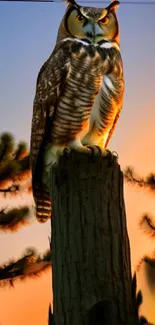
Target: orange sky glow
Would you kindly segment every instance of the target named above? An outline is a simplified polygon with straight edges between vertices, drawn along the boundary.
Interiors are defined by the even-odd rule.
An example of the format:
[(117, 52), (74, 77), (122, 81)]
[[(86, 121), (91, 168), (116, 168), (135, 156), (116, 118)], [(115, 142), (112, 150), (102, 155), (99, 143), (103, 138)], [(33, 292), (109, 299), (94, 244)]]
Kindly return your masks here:
[[(10, 325), (19, 324), (40, 325), (47, 324), (48, 305), (51, 300), (52, 295), (51, 284), (51, 272), (46, 270), (46, 274), (42, 275), (40, 278), (27, 280), (23, 283), (19, 282), (16, 283), (15, 288), (9, 289), (11, 288), (0, 289), (0, 299), (2, 302), (0, 305), (0, 314), (4, 324)], [(145, 211), (150, 212), (153, 214), (155, 210), (155, 202), (153, 196), (144, 191), (125, 184), (124, 189), (127, 219), (131, 250), (132, 270), (133, 272), (144, 254), (151, 254), (154, 250), (155, 246), (150, 238), (141, 231), (138, 225), (138, 219)], [(151, 171), (155, 170), (153, 161), (154, 153), (152, 149), (151, 140), (155, 136), (153, 127), (149, 127), (153, 123), (143, 124), (148, 131), (147, 136), (141, 137), (139, 133), (133, 134), (131, 140), (133, 137), (132, 157), (135, 157), (130, 161), (135, 167), (136, 171), (141, 175), (146, 175)], [(155, 322), (155, 316), (153, 299), (154, 295), (145, 283), (144, 264), (138, 274), (138, 285), (145, 293), (144, 298), (144, 302), (141, 308), (141, 313), (149, 316), (150, 322)], [(118, 151), (122, 168), (129, 164), (131, 152), (131, 148), (129, 148), (128, 152), (124, 152), (120, 149)], [(38, 229), (38, 235), (43, 240), (39, 250), (44, 251), (43, 246), (47, 247), (47, 235), (49, 231), (49, 225), (46, 225), (46, 241), (41, 231), (41, 227), (37, 223), (30, 227)], [(29, 234), (29, 240), (32, 239), (33, 233), (33, 229), (30, 231), (29, 227), (20, 230), (18, 235), (21, 239), (21, 232)], [(143, 144), (138, 151), (139, 143)], [(10, 312), (6, 313), (5, 305)], [(13, 320), (13, 324), (9, 323), (12, 318)], [(26, 242), (24, 247), (28, 246), (28, 242)], [(19, 238), (17, 242), (19, 248)], [(34, 240), (37, 244), (38, 247), (38, 241)], [(8, 255), (10, 254), (10, 249), (9, 248)], [(147, 154), (145, 149), (147, 146)], [(2, 261), (5, 261), (4, 256)]]

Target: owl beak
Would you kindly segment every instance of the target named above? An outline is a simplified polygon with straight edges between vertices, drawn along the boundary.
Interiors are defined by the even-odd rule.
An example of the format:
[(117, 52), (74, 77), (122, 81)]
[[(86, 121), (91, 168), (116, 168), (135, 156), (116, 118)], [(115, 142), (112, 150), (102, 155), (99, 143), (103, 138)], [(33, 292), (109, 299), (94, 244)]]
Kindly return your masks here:
[(102, 34), (103, 32), (101, 28), (100, 27), (97, 22), (87, 22), (87, 24), (85, 26), (85, 30), (87, 37), (91, 38), (93, 41), (93, 43), (95, 43), (95, 39), (97, 36)]
[(103, 32), (98, 23), (94, 23), (92, 27), (93, 29), (94, 36), (96, 36), (102, 34)]

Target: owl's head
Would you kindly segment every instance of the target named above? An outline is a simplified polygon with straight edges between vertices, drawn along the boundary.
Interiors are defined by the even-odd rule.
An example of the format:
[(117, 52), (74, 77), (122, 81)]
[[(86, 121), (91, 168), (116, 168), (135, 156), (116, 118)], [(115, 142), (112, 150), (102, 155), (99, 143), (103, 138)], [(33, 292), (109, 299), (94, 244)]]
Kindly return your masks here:
[(57, 42), (67, 37), (73, 38), (77, 38), (83, 40), (89, 40), (92, 44), (96, 44), (103, 40), (115, 40), (119, 45), (119, 30), (118, 21), (116, 15), (116, 9), (119, 5), (119, 1), (114, 0), (105, 8), (101, 8), (89, 7), (81, 6), (74, 1), (76, 0), (65, 0), (68, 4), (65, 14), (61, 22), (59, 29), (57, 38)]

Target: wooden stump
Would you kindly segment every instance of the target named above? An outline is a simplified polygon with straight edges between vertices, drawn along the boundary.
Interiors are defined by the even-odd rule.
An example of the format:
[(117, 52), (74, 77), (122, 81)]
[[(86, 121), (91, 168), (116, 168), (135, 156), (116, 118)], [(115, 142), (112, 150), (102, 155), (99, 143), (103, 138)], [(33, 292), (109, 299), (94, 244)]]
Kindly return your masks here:
[(129, 317), (136, 321), (136, 314), (133, 306), (131, 288), (131, 276), (130, 253), (129, 242), (127, 230), (125, 208), (123, 194), (123, 175), (117, 162), (116, 158), (99, 156), (94, 157), (91, 155), (71, 151), (69, 155), (65, 154), (60, 158), (58, 166), (52, 169), (51, 182), (51, 191), (53, 211), (52, 212), (52, 258), (53, 280), (53, 301), (54, 325), (86, 325), (90, 324), (119, 325), (124, 325), (128, 323)]

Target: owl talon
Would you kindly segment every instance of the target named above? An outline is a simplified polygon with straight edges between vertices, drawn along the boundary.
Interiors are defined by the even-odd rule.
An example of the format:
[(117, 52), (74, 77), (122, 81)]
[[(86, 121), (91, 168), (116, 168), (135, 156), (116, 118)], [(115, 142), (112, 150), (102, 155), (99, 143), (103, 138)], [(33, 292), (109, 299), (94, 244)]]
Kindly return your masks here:
[(91, 145), (93, 146), (87, 146), (87, 148), (91, 150), (94, 157), (95, 156), (101, 156), (102, 155), (102, 151), (100, 147), (96, 145)]
[(117, 162), (119, 158), (119, 157), (118, 153), (116, 151), (112, 151), (112, 154), (116, 160)]
[(102, 156), (105, 157), (112, 156), (112, 153), (109, 149), (105, 148), (107, 149), (104, 148), (102, 152)]
[(108, 158), (109, 164), (110, 165), (112, 165), (113, 162), (118, 160), (118, 156), (117, 152), (113, 151), (112, 153), (109, 149), (104, 149), (104, 152), (103, 150), (102, 155)]
[(66, 147), (65, 149), (64, 147), (63, 153), (65, 156), (69, 156), (69, 155), (71, 151), (70, 149)]

